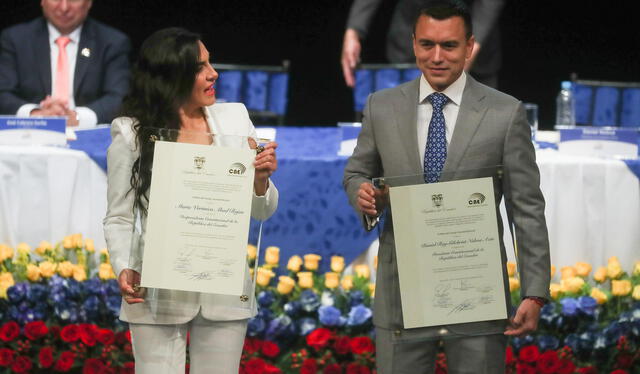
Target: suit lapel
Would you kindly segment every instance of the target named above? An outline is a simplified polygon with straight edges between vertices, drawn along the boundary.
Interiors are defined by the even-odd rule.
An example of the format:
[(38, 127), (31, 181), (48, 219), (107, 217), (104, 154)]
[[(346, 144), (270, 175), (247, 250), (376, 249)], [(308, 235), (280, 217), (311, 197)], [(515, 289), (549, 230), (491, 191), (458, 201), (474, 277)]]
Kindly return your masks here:
[(404, 148), (407, 153), (410, 169), (418, 173), (422, 171), (422, 163), (419, 159), (419, 153), (417, 141), (417, 109), (419, 90), (419, 85), (420, 79), (419, 77), (410, 83), (401, 87), (401, 93), (405, 96), (395, 101), (394, 108), (398, 135), (404, 144)]
[(463, 94), (453, 136), (447, 152), (447, 158), (445, 163), (443, 173), (456, 171), (468, 146), (475, 134), (488, 108), (485, 98), (485, 94), (479, 90), (478, 83), (471, 77), (467, 74), (467, 80)]
[(74, 76), (74, 95), (77, 99), (80, 85), (86, 73), (88, 66), (93, 59), (95, 59), (95, 36), (93, 30), (92, 23), (88, 18), (84, 24), (82, 30), (77, 52), (76, 60), (76, 64)]
[(51, 52), (49, 42), (49, 36), (46, 21), (42, 19), (39, 32), (36, 33), (32, 47), (34, 52), (35, 60), (43, 90), (41, 90), (49, 95), (53, 92), (52, 91), (51, 62)]

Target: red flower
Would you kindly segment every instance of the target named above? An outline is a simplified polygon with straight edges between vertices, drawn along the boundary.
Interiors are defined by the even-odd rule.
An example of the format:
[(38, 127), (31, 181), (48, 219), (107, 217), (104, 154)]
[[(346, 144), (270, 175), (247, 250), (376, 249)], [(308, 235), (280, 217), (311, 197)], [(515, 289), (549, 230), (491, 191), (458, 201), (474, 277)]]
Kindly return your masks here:
[(97, 374), (101, 373), (105, 366), (103, 363), (100, 359), (93, 358), (89, 358), (85, 360), (83, 368), (83, 374)]
[(245, 338), (244, 345), (243, 349), (245, 353), (249, 354), (253, 354), (259, 351), (262, 345), (262, 341), (256, 338), (252, 338), (249, 337)]
[(557, 374), (572, 374), (575, 372), (576, 368), (573, 362), (569, 359), (563, 359), (559, 360), (559, 366), (557, 372)]
[(33, 366), (29, 357), (25, 356), (18, 356), (15, 360), (11, 368), (16, 373), (25, 373), (31, 370), (32, 366)]
[(266, 365), (264, 361), (262, 359), (258, 358), (254, 358), (250, 360), (244, 365), (244, 370), (246, 374), (262, 374)]
[(342, 374), (342, 369), (340, 365), (336, 363), (335, 363), (327, 365), (325, 368), (324, 368), (322, 373), (325, 374)]
[(580, 374), (597, 374), (597, 370), (592, 366), (590, 366), (586, 367), (578, 368), (577, 371)]
[(327, 329), (323, 328), (317, 328), (308, 335), (306, 339), (307, 344), (317, 350), (324, 348), (328, 343), (332, 335), (331, 331)]
[(104, 345), (110, 345), (114, 343), (116, 339), (115, 338), (115, 333), (112, 331), (108, 329), (98, 329), (96, 334), (95, 336), (98, 342), (102, 343)]
[(41, 368), (48, 368), (52, 366), (53, 364), (53, 351), (52, 347), (46, 346), (42, 348), (41, 349), (39, 353), (39, 364)]
[(13, 350), (6, 348), (0, 348), (0, 366), (5, 366), (5, 367), (10, 365), (13, 363), (14, 359), (15, 352)]
[(8, 342), (13, 340), (18, 337), (20, 332), (20, 328), (18, 324), (14, 321), (10, 321), (6, 323), (0, 329), (0, 337), (3, 341)]
[(282, 372), (278, 367), (271, 365), (265, 363), (265, 365), (263, 369), (263, 373), (270, 374), (282, 374)]
[(617, 365), (618, 367), (623, 369), (632, 367), (634, 359), (633, 355), (626, 353), (619, 353), (616, 359)]
[(534, 363), (538, 358), (540, 354), (539, 351), (538, 347), (535, 345), (528, 345), (530, 346), (526, 346), (521, 349), (519, 355), (519, 359), (525, 362), (532, 363)]
[(55, 363), (54, 370), (57, 371), (64, 372), (69, 371), (72, 367), (74, 363), (75, 359), (75, 353), (74, 353), (70, 351), (63, 351), (57, 361)]
[(616, 370), (611, 372), (611, 374), (627, 374), (629, 373), (625, 370), (619, 369)]
[(126, 331), (117, 333), (115, 339), (117, 344), (120, 345), (125, 345), (126, 343), (130, 343), (131, 339), (130, 338), (130, 331), (128, 330)]
[(280, 349), (278, 345), (270, 341), (264, 341), (262, 345), (261, 350), (262, 354), (266, 356), (266, 357), (273, 358), (277, 356), (280, 352)]
[(60, 337), (64, 342), (69, 343), (77, 341), (79, 338), (79, 330), (78, 326), (74, 324), (70, 324), (62, 328), (60, 332)]
[(354, 337), (350, 342), (351, 351), (355, 354), (362, 354), (372, 352), (374, 351), (375, 347), (372, 341), (369, 337), (365, 336), (358, 337)]
[(350, 343), (351, 339), (347, 336), (341, 336), (336, 339), (334, 343), (334, 348), (337, 354), (341, 355), (345, 355), (349, 353), (351, 349), (350, 347)]
[(556, 352), (552, 350), (548, 350), (539, 356), (537, 364), (537, 369), (543, 374), (555, 374), (560, 365)]
[(370, 374), (371, 372), (369, 368), (363, 365), (362, 365), (355, 363), (351, 363), (347, 366), (346, 373), (347, 374)]
[(123, 366), (119, 371), (119, 374), (135, 374), (135, 366), (134, 362), (126, 362)]
[(318, 366), (316, 360), (312, 358), (308, 358), (304, 360), (300, 369), (300, 374), (316, 374), (318, 371)]
[(507, 366), (515, 364), (517, 360), (516, 359), (513, 353), (511, 346), (507, 346), (506, 351), (505, 359), (505, 363)]
[(26, 337), (31, 340), (36, 340), (43, 337), (48, 333), (48, 329), (44, 322), (40, 321), (35, 321), (29, 323), (25, 325), (24, 332)]
[(519, 362), (518, 364), (517, 362), (516, 370), (517, 374), (536, 374), (536, 370), (531, 366), (530, 365), (523, 362)]
[(97, 329), (96, 325), (88, 324), (81, 324), (79, 327), (79, 336), (82, 342), (88, 346), (93, 347), (96, 343)]

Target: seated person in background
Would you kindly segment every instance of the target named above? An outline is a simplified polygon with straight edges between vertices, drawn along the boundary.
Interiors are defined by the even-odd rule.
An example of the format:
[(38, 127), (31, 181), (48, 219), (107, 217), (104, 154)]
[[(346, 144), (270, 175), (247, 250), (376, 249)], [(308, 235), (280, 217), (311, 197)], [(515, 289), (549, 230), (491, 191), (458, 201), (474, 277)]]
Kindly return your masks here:
[(0, 34), (0, 114), (22, 116), (66, 116), (68, 126), (92, 127), (99, 123), (108, 123), (114, 118), (128, 89), (130, 41), (125, 34), (87, 17), (93, 0), (40, 0), (44, 17), (7, 28)]

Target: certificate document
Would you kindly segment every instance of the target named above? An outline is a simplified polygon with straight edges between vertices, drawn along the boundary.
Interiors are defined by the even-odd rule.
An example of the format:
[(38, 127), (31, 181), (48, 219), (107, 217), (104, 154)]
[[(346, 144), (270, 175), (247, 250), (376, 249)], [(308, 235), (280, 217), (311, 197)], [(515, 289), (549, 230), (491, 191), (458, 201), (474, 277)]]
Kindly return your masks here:
[(507, 311), (492, 177), (438, 183), (391, 187), (390, 194), (403, 315), (405, 328), (413, 328), (502, 319), (507, 319)]
[(248, 149), (238, 149), (182, 143), (156, 141), (153, 162), (153, 170), (150, 190), (141, 278), (142, 287), (232, 295), (242, 295), (247, 264), (246, 254), (253, 189), (255, 151)]

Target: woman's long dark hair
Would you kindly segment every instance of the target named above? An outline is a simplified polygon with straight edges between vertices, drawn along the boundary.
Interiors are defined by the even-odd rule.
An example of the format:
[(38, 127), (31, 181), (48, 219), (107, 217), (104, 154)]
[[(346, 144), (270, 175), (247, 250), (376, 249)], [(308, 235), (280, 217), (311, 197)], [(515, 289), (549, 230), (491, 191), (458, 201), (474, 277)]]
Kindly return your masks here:
[(154, 144), (150, 139), (151, 134), (158, 133), (160, 129), (180, 129), (179, 107), (189, 99), (201, 63), (199, 62), (200, 48), (198, 43), (200, 36), (181, 28), (167, 28), (155, 32), (144, 41), (141, 47), (137, 61), (133, 69), (130, 91), (123, 101), (122, 115), (133, 118), (136, 143), (139, 148), (139, 156), (132, 166), (131, 187), (135, 194), (135, 205), (146, 214), (143, 198), (148, 202), (147, 192), (151, 182), (151, 172)]

